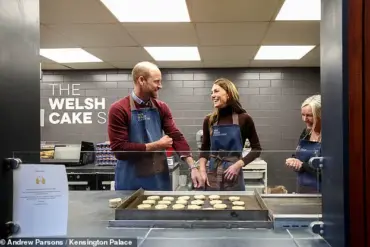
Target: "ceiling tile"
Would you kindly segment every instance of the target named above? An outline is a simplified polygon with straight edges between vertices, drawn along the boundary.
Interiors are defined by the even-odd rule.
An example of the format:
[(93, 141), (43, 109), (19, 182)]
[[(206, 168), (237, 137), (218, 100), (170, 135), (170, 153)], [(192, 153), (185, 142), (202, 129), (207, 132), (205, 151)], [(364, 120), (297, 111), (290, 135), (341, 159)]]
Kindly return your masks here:
[(178, 46), (193, 45), (197, 45), (197, 38), (195, 29), (194, 24), (190, 23), (131, 23), (129, 24), (124, 24), (124, 26), (128, 32), (140, 45), (145, 46)]
[(44, 62), (41, 64), (42, 70), (66, 70), (71, 69), (60, 64), (54, 63), (46, 63)]
[(269, 21), (274, 19), (279, 10), (282, 5), (283, 1), (279, 0), (207, 0), (187, 0), (188, 7), (190, 16), (192, 22), (235, 22), (258, 21)]
[(229, 67), (227, 68), (234, 67), (248, 67), (250, 63), (250, 61), (249, 60), (245, 60), (239, 61), (233, 59), (231, 60), (223, 60), (205, 61), (203, 63), (203, 67), (208, 68), (218, 68)]
[(163, 61), (156, 61), (155, 63), (158, 67), (162, 69), (169, 68), (197, 68), (202, 67), (202, 62), (200, 61), (169, 61), (171, 62)]
[(115, 68), (115, 67), (107, 63), (97, 62), (99, 63), (67, 63), (62, 65), (64, 65), (71, 68), (76, 69), (106, 69)]
[(99, 0), (40, 0), (40, 22), (43, 24), (61, 24), (84, 23), (118, 23), (117, 19), (111, 14)]
[(64, 35), (68, 37), (77, 44), (82, 47), (96, 47), (119, 46), (136, 46), (137, 44), (129, 35), (125, 30), (120, 24), (75, 24), (71, 25), (57, 25), (49, 26), (51, 30), (55, 31)]
[(212, 60), (211, 61), (221, 60), (219, 61), (226, 60), (230, 60), (228, 61), (234, 60), (238, 61), (249, 60), (253, 59), (258, 50), (259, 46), (217, 46), (203, 47), (203, 46), (198, 48), (202, 59), (204, 61)]
[(206, 23), (196, 24), (196, 29), (199, 40), (200, 45), (204, 46), (208, 46), (237, 45), (259, 45), (263, 38), (268, 26), (268, 22), (250, 22), (248, 23)]
[(280, 22), (272, 22), (270, 26), (262, 43), (264, 45), (316, 45), (320, 43), (320, 22), (316, 21), (300, 21), (294, 22), (290, 21), (284, 22), (286, 21)]
[(306, 55), (300, 60), (252, 60), (250, 66), (253, 67), (320, 67), (320, 47), (316, 47)]
[(101, 59), (106, 62), (115, 61), (125, 62), (126, 61), (144, 61), (153, 60), (153, 58), (146, 52), (144, 48), (140, 47), (108, 47), (104, 48), (85, 48), (85, 50)]
[(62, 35), (58, 33), (43, 25), (41, 25), (40, 28), (40, 48), (80, 48), (76, 44), (72, 42), (70, 38), (67, 36)]
[[(117, 68), (124, 69), (132, 69), (137, 63), (137, 61), (113, 61), (108, 63)], [(148, 61), (154, 63), (156, 62), (152, 60), (151, 60)]]

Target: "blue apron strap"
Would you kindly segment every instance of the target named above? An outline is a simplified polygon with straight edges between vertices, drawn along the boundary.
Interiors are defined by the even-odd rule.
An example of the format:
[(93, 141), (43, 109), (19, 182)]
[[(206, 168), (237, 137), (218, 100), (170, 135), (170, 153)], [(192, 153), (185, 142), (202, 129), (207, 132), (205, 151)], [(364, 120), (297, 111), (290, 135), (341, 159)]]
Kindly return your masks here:
[[(234, 125), (239, 125), (239, 115), (234, 112), (232, 114), (232, 121)], [(214, 125), (210, 126), (209, 130), (210, 134), (211, 137), (213, 133), (213, 131), (212, 127), (214, 126)], [(219, 125), (219, 121), (217, 121), (215, 125)]]

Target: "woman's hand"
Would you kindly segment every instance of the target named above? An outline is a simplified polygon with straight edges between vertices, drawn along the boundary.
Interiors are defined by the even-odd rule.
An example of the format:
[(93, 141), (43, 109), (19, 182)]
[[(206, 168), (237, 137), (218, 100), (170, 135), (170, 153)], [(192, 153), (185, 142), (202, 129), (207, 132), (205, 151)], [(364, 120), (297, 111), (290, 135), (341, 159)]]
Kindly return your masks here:
[(290, 158), (286, 159), (286, 162), (285, 162), (287, 166), (294, 169), (298, 171), (299, 170), (301, 169), (303, 162), (298, 159), (294, 158)]
[(224, 171), (225, 177), (226, 180), (230, 180), (231, 181), (235, 179), (239, 174), (240, 170), (244, 165), (244, 162), (241, 160), (238, 161), (229, 167)]

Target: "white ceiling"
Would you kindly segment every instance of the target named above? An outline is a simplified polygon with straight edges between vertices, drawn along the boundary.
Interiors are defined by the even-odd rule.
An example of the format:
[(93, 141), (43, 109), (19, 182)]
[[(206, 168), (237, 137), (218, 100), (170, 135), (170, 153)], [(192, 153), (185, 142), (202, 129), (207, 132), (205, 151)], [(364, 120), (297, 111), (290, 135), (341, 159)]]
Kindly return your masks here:
[[(41, 43), (40, 48), (82, 48), (104, 61), (103, 63), (88, 63), (58, 64), (42, 57), (42, 69), (93, 69), (132, 68), (137, 62), (145, 60), (154, 62), (163, 68), (236, 67), (307, 67), (320, 65), (320, 21), (273, 21), (285, 0), (186, 0), (191, 20), (191, 23), (120, 23), (99, 0), (40, 0), (40, 21)], [(316, 47), (299, 61), (257, 61), (253, 59), (261, 45), (316, 45)], [(198, 46), (202, 61), (172, 62), (155, 62), (142, 46)]]

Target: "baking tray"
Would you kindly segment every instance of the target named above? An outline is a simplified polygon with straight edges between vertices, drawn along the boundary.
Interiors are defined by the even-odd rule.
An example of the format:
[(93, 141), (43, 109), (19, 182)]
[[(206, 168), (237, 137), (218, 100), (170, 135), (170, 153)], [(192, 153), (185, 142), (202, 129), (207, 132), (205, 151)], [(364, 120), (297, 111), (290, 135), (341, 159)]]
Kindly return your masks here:
[[(257, 191), (246, 192), (232, 191), (147, 191), (139, 189), (119, 205), (115, 210), (115, 220), (158, 221), (233, 221), (260, 221), (264, 222), (270, 220), (269, 211), (260, 195)], [(170, 196), (175, 198), (167, 209), (153, 209), (155, 208), (137, 210), (138, 205), (149, 196), (153, 195), (157, 195), (161, 197)], [(186, 208), (181, 210), (173, 210), (172, 206), (179, 196), (190, 196), (189, 202), (194, 199), (195, 195), (206, 195), (202, 209), (195, 210)], [(228, 206), (226, 209), (221, 210), (215, 209), (210, 210), (204, 209), (211, 207), (208, 197), (210, 195), (219, 195), (221, 200)], [(246, 210), (235, 210), (231, 209), (232, 204), (227, 198), (231, 196), (239, 196), (241, 201), (244, 201)]]

